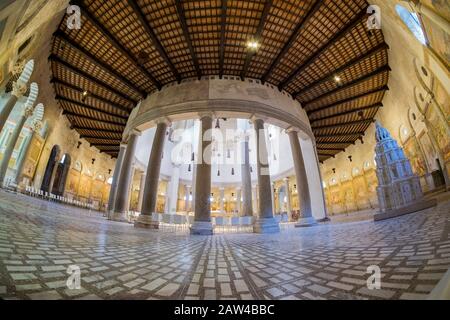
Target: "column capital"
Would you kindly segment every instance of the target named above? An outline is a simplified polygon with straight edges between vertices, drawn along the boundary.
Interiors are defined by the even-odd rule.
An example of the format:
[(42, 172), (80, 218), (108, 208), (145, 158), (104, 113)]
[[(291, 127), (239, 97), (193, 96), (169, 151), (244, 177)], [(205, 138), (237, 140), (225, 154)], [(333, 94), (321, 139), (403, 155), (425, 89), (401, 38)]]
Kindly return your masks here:
[(297, 133), (297, 136), (300, 131), (300, 129), (290, 126), (292, 127), (290, 127), (286, 129), (285, 128), (285, 132), (286, 134), (293, 133)]
[(16, 96), (18, 98), (22, 97), (26, 92), (27, 90), (27, 85), (24, 83), (18, 80), (18, 81), (13, 82), (12, 91), (12, 95)]
[(199, 111), (198, 116), (200, 120), (204, 118), (209, 118), (213, 119), (215, 117), (215, 113), (210, 111), (206, 111), (204, 112), (200, 112)]
[(166, 124), (169, 128), (172, 124), (172, 123), (169, 118), (165, 117), (161, 117), (163, 118), (159, 118), (154, 121), (156, 125), (162, 124)]
[(268, 118), (266, 117), (254, 114), (250, 117), (250, 119), (253, 123), (257, 121), (264, 121), (262, 122), (266, 123)]
[(127, 147), (127, 143), (122, 142), (120, 145), (120, 148), (122, 148), (126, 149)]
[(289, 177), (286, 177), (282, 180), (286, 183), (289, 183), (290, 180)]

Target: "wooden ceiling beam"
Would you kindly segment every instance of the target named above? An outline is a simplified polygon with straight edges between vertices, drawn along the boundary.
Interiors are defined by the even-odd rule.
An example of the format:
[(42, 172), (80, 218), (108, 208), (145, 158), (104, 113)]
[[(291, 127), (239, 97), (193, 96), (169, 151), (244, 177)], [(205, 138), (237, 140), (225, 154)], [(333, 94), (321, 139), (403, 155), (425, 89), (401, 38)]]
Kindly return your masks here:
[(335, 155), (331, 154), (319, 153), (318, 151), (318, 156), (320, 157), (324, 157), (331, 158), (329, 157), (335, 158)]
[(198, 79), (201, 79), (202, 75), (202, 73), (199, 64), (198, 58), (196, 54), (195, 50), (193, 46), (188, 27), (186, 20), (185, 11), (181, 0), (176, 0), (175, 2), (177, 10), (177, 12), (183, 32), (184, 37), (188, 46), (192, 59), (194, 66), (196, 70)]
[(388, 86), (383, 86), (382, 88), (374, 89), (356, 96), (344, 99), (332, 104), (323, 106), (316, 109), (311, 110), (307, 111), (308, 116), (321, 111), (337, 107), (337, 106), (357, 100), (373, 94), (382, 93), (390, 89), (389, 88)]
[[(266, 0), (264, 6), (262, 14), (258, 25), (257, 30), (254, 36), (254, 40), (258, 42), (259, 44), (261, 41), (261, 35), (271, 8), (272, 6), (273, 0)], [(242, 80), (244, 80), (246, 76), (248, 68), (254, 55), (256, 54), (256, 51), (254, 51), (248, 50), (244, 64), (243, 70), (241, 72), (241, 76)]]
[[(114, 151), (114, 149), (120, 149), (120, 144), (115, 145), (105, 144), (90, 144), (91, 147), (95, 147), (99, 149), (100, 150), (102, 150), (110, 152)], [(111, 151), (111, 148), (115, 148), (113, 149)]]
[(94, 131), (102, 133), (123, 134), (122, 133), (124, 132), (121, 130), (110, 130), (106, 129), (94, 128), (79, 126), (72, 126), (71, 128), (75, 130), (83, 130)]
[(279, 84), (279, 88), (281, 91), (285, 87), (307, 68), (315, 62), (321, 55), (321, 54), (325, 52), (342, 39), (349, 33), (368, 15), (365, 7), (361, 12), (356, 15), (346, 26), (337, 33), (328, 41), (316, 52), (306, 61), (292, 72), (286, 79)]
[(315, 122), (325, 120), (334, 118), (339, 117), (345, 115), (351, 114), (362, 111), (369, 110), (374, 108), (378, 108), (383, 107), (383, 104), (381, 103), (377, 103), (372, 105), (358, 108), (343, 112), (332, 114), (330, 115), (317, 118), (311, 120), (311, 124)]
[(226, 18), (227, 16), (226, 11), (227, 13), (227, 0), (221, 0), (220, 30), (220, 36), (219, 57), (219, 78), (223, 78), (224, 68), (225, 45)]
[(330, 125), (311, 126), (313, 130), (324, 129), (333, 129), (351, 126), (353, 125), (370, 124), (375, 122), (375, 119), (366, 119), (364, 120), (360, 120), (347, 122)]
[(98, 60), (98, 59), (85, 49), (69, 38), (63, 31), (59, 29), (53, 35), (64, 42), (77, 51), (82, 55), (89, 61), (94, 64), (106, 71), (125, 84), (131, 89), (138, 93), (142, 97), (140, 98), (145, 98), (148, 94), (144, 91), (143, 91), (130, 81), (126, 78), (110, 67), (110, 66), (103, 62)]
[[(52, 83), (64, 86), (72, 90), (82, 93), (85, 91), (84, 89), (56, 78), (53, 78), (49, 81)], [(89, 92), (89, 97), (91, 97), (95, 99), (124, 111), (128, 113), (128, 109), (124, 109), (124, 107), (117, 104), (113, 102), (95, 94), (91, 92)]]
[(110, 113), (101, 109), (96, 108), (85, 104), (60, 95), (56, 95), (55, 99), (71, 104), (73, 104), (82, 108), (84, 108), (91, 111), (101, 113), (106, 115), (109, 116), (120, 118), (126, 120), (128, 119), (128, 117), (116, 114)]
[(86, 134), (80, 134), (80, 139), (95, 139), (104, 140), (117, 141), (121, 141), (121, 139), (111, 138), (106, 137), (102, 136)]
[(96, 121), (107, 124), (120, 126), (125, 128), (126, 125), (120, 122), (104, 120), (94, 117), (87, 116), (67, 111), (68, 110), (63, 110), (63, 115), (75, 117), (81, 119), (81, 120)]
[[(329, 135), (323, 135), (319, 134), (319, 135), (316, 134), (314, 135), (317, 141), (317, 139), (326, 138), (337, 138), (344, 137), (359, 136), (363, 136), (366, 134), (363, 132), (357, 132), (353, 133), (344, 133)], [(344, 143), (343, 141), (342, 143)], [(349, 143), (351, 143), (350, 141)], [(318, 145), (318, 142), (317, 143)]]
[(308, 86), (297, 92), (292, 96), (296, 97), (301, 96), (313, 88), (317, 86), (325, 83), (329, 81), (334, 81), (334, 77), (342, 73), (346, 70), (356, 66), (363, 61), (385, 50), (389, 50), (389, 46), (384, 42), (383, 42), (370, 50), (364, 54), (350, 61), (344, 65), (330, 72), (319, 80), (315, 81)]
[(331, 148), (325, 147), (327, 148), (317, 147), (318, 150), (328, 151), (332, 151), (345, 152), (346, 149), (344, 148)]
[(306, 106), (309, 104), (324, 98), (325, 97), (332, 95), (336, 93), (352, 87), (363, 83), (386, 72), (390, 72), (391, 68), (387, 65), (381, 67), (374, 71), (364, 75), (356, 79), (345, 84), (341, 85), (334, 89), (330, 91), (324, 93), (312, 99), (305, 101), (301, 101), (302, 104)]
[(155, 48), (161, 57), (169, 67), (171, 71), (179, 83), (181, 81), (181, 77), (177, 70), (175, 66), (170, 59), (161, 43), (149, 23), (146, 17), (139, 6), (136, 0), (127, 0), (128, 4), (132, 7), (133, 11), (136, 15), (141, 24), (145, 29)]
[(320, 8), (322, 4), (323, 0), (317, 0), (305, 16), (300, 21), (296, 26), (290, 36), (288, 40), (284, 45), (282, 49), (271, 64), (269, 68), (262, 77), (261, 80), (263, 83), (266, 82), (271, 75), (273, 71), (288, 51), (290, 49), (302, 30), (307, 26), (309, 22), (315, 14)]
[(143, 74), (156, 86), (159, 91), (162, 87), (161, 83), (148, 71), (145, 67), (138, 63), (136, 57), (133, 56), (131, 52), (126, 49), (123, 45), (119, 43), (117, 39), (101, 24), (98, 21), (87, 9), (84, 5), (82, 0), (71, 0), (71, 3), (75, 4), (80, 7), (82, 12), (82, 16), (86, 18), (107, 38), (109, 42), (114, 48), (120, 52)]
[[(125, 95), (108, 84), (93, 77), (89, 74), (73, 66), (59, 57), (54, 54), (51, 54), (48, 59), (52, 61), (61, 65), (72, 72), (94, 83), (99, 86), (101, 86), (108, 91), (120, 97), (125, 100), (129, 101), (131, 104), (135, 104), (138, 102), (133, 99)], [(130, 112), (129, 108), (126, 112)]]

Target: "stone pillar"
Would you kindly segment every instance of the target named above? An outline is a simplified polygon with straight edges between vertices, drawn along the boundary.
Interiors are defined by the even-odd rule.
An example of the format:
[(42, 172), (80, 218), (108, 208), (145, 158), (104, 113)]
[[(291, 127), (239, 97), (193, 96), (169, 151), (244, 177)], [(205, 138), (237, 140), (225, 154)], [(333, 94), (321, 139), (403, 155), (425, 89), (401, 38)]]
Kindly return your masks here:
[(127, 217), (129, 193), (129, 187), (132, 182), (132, 170), (133, 162), (135, 155), (137, 141), (140, 134), (136, 130), (130, 133), (129, 139), (123, 159), (118, 181), (117, 189), (115, 197), (115, 202), (113, 211), (110, 216), (110, 219), (114, 221), (119, 221), (126, 222), (128, 221)]
[(224, 204), (225, 190), (224, 188), (220, 188), (219, 197), (220, 197), (219, 200), (220, 212), (221, 214), (225, 214)]
[(185, 185), (185, 210), (188, 214), (190, 211), (190, 207), (191, 199), (190, 201), (191, 191), (191, 186)]
[(140, 184), (138, 200), (138, 205), (137, 209), (140, 213), (142, 210), (143, 197), (145, 185), (145, 172), (142, 172), (140, 180)]
[[(13, 87), (11, 95), (5, 105), (0, 112), (0, 134), (3, 129), (10, 114), (17, 102), (19, 98), (25, 94), (27, 90), (27, 84), (30, 78), (34, 68), (34, 60), (30, 60), (25, 66), (23, 71), (21, 75), (17, 81), (13, 83)], [(30, 97), (36, 95), (34, 98), (37, 96), (37, 86), (34, 82), (30, 90)]]
[(16, 125), (5, 151), (0, 165), (0, 186), (4, 187), (3, 186), (7, 171), (10, 160), (19, 137), (24, 125), (27, 120), (33, 113), (34, 109), (32, 106), (28, 106), (23, 112), (22, 116), (20, 117), (19, 121)]
[(178, 198), (179, 185), (180, 175), (181, 168), (179, 164), (173, 168), (172, 173), (171, 181), (169, 187), (169, 202), (168, 213), (171, 214), (176, 214), (177, 212)]
[(257, 186), (253, 186), (252, 188), (252, 192), (253, 200), (252, 198), (253, 207), (255, 210), (253, 211), (253, 215), (257, 214), (258, 211), (259, 213), (258, 200), (258, 190)]
[(158, 198), (158, 187), (160, 172), (165, 141), (168, 124), (167, 120), (163, 120), (158, 122), (153, 142), (153, 144), (147, 167), (147, 172), (143, 200), (143, 204), (141, 214), (135, 223), (135, 227), (141, 228), (158, 229), (159, 227), (159, 221), (152, 221), (152, 214), (155, 212)]
[(239, 216), (243, 216), (245, 215), (241, 215), (242, 211), (241, 209), (241, 205), (242, 201), (241, 202), (242, 196), (241, 188), (237, 188), (236, 193), (236, 214)]
[(290, 142), (293, 159), (297, 185), (297, 190), (299, 199), (300, 209), (300, 217), (296, 227), (304, 227), (311, 226), (317, 224), (316, 220), (312, 216), (311, 202), (307, 177), (304, 161), (297, 131), (295, 130), (289, 130), (288, 134)]
[(287, 204), (287, 208), (288, 218), (291, 223), (292, 219), (292, 213), (291, 196), (289, 182), (289, 178), (285, 178), (284, 181), (285, 188), (286, 192)]
[(125, 144), (121, 144), (119, 154), (117, 159), (116, 162), (111, 186), (110, 191), (108, 203), (108, 218), (110, 213), (114, 211), (114, 206), (116, 198), (117, 189), (119, 177), (120, 177), (120, 173), (126, 149), (126, 145)]
[(272, 182), (271, 185), (271, 200), (273, 205), (273, 209), (274, 215), (278, 214), (277, 210), (277, 206), (275, 200), (275, 182)]
[(135, 178), (136, 171), (135, 162), (133, 161), (131, 177), (131, 181), (129, 187), (127, 203), (128, 203), (127, 210), (127, 212), (132, 211), (132, 200), (133, 190)]
[[(206, 140), (210, 140), (210, 136), (212, 127), (212, 114), (207, 114), (205, 115), (201, 115), (201, 125), (199, 147), (199, 158), (196, 167), (195, 194), (195, 218), (190, 230), (191, 234), (196, 235), (213, 235), (213, 227), (211, 221), (211, 203), (210, 199), (211, 195), (211, 154), (210, 141), (204, 141)], [(205, 135), (208, 131), (209, 135), (209, 138)]]
[(29, 148), (33, 140), (35, 134), (38, 133), (39, 135), (39, 133), (42, 128), (42, 123), (39, 119), (38, 121), (34, 120), (33, 125), (32, 132), (23, 151), (22, 156), (18, 163), (17, 168), (15, 180), (15, 181), (18, 186), (22, 177), (22, 173), (26, 158), (28, 156)]
[(253, 216), (252, 197), (251, 175), (250, 168), (249, 144), (249, 138), (247, 134), (243, 143), (243, 163), (241, 167), (242, 183), (243, 195), (242, 212), (240, 210), (241, 216)]
[(276, 233), (280, 231), (278, 222), (274, 219), (271, 192), (271, 185), (268, 161), (268, 154), (266, 142), (266, 138), (264, 128), (264, 121), (261, 119), (254, 119), (254, 127), (256, 131), (257, 155), (257, 169), (259, 192), (259, 208), (258, 217), (254, 225), (254, 233)]

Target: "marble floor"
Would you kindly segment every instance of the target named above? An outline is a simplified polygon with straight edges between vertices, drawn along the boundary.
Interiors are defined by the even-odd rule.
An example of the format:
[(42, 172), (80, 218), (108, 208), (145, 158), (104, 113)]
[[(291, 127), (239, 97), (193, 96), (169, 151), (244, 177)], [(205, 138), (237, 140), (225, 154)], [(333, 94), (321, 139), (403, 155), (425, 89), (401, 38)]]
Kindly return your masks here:
[[(281, 234), (273, 235), (241, 234), (220, 234), (212, 237), (190, 236), (185, 232), (153, 231), (134, 229), (132, 225), (107, 221), (99, 214), (0, 191), (0, 298), (7, 299), (290, 299), (421, 299), (426, 297), (450, 266), (450, 194), (442, 194), (437, 208), (377, 223), (369, 221), (321, 225), (306, 229), (285, 228)], [(368, 290), (366, 282), (369, 275), (366, 271), (370, 265), (379, 265), (382, 273), (381, 290)], [(67, 268), (76, 264), (81, 270), (81, 288), (72, 290), (67, 287)]]

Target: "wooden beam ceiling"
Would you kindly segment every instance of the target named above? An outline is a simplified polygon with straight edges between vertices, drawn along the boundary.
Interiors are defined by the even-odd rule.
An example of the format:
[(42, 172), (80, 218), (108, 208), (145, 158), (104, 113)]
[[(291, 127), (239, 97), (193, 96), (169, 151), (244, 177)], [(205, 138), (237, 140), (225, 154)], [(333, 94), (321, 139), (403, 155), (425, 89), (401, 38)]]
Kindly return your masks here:
[(222, 78), (223, 76), (224, 69), (225, 43), (226, 38), (225, 37), (226, 26), (227, 12), (227, 0), (221, 0), (220, 30), (220, 35), (219, 56), (219, 77)]
[(149, 23), (146, 17), (143, 13), (136, 0), (128, 0), (128, 4), (132, 7), (133, 11), (136, 15), (142, 26), (143, 26), (152, 42), (152, 43), (159, 54), (171, 70), (173, 74), (179, 83), (181, 81), (181, 77), (176, 68), (170, 59), (158, 38)]
[(324, 52), (325, 52), (337, 43), (349, 33), (361, 22), (363, 18), (367, 17), (366, 9), (364, 9), (351, 20), (347, 25), (347, 26), (337, 33), (328, 41), (313, 55), (305, 62), (297, 68), (283, 81), (279, 85), (279, 89), (283, 90), (285, 86), (286, 86), (300, 74), (308, 67), (314, 63), (320, 56)]
[(136, 58), (122, 45), (118, 42), (114, 36), (100, 23), (98, 21), (87, 9), (84, 5), (82, 0), (72, 0), (71, 2), (79, 6), (82, 12), (82, 16), (88, 19), (90, 23), (92, 23), (97, 29), (101, 31), (104, 36), (108, 39), (109, 43), (126, 57), (129, 61), (133, 63), (138, 70), (142, 73), (160, 90), (162, 87), (161, 83), (143, 66), (138, 63)]
[(108, 116), (120, 118), (126, 120), (129, 118), (115, 113), (110, 113), (102, 109), (96, 108), (74, 100), (60, 95), (56, 95), (56, 99), (67, 103), (76, 105), (82, 108), (96, 112), (101, 113)]
[(317, 0), (305, 16), (300, 21), (292, 32), (288, 40), (284, 45), (282, 49), (277, 56), (270, 66), (261, 79), (263, 83), (267, 81), (273, 71), (280, 62), (285, 55), (292, 46), (294, 42), (297, 38), (301, 32), (308, 24), (317, 11), (319, 10), (322, 4), (323, 0)]
[(373, 119), (367, 119), (363, 120), (353, 121), (341, 123), (329, 125), (326, 125), (312, 126), (313, 130), (324, 129), (333, 129), (351, 126), (355, 125), (368, 124), (373, 123), (376, 121)]
[[(261, 35), (268, 15), (272, 6), (273, 0), (266, 0), (265, 2), (263, 11), (253, 40), (258, 42), (259, 44), (261, 40)], [(241, 72), (241, 79), (245, 79), (247, 72), (249, 66), (252, 59), (252, 57), (257, 53), (254, 51), (248, 50), (244, 64), (243, 70)]]
[(185, 11), (182, 2), (182, 0), (176, 0), (175, 2), (177, 10), (177, 12), (183, 32), (183, 35), (185, 39), (188, 46), (197, 75), (198, 79), (201, 79), (202, 75), (197, 55), (193, 46), (192, 41), (186, 20)]
[(124, 127), (124, 129), (126, 125), (125, 124), (121, 122), (105, 120), (94, 117), (87, 116), (85, 115), (81, 115), (76, 113), (70, 112), (66, 110), (63, 110), (63, 115), (75, 117), (80, 119), (81, 120), (86, 120), (97, 121), (102, 123), (114, 125)]
[(381, 103), (376, 103), (376, 104), (368, 106), (366, 106), (350, 110), (342, 112), (336, 113), (331, 114), (327, 116), (324, 116), (311, 120), (311, 124), (312, 124), (319, 121), (330, 119), (338, 117), (345, 115), (356, 113), (362, 111), (370, 110), (374, 108), (378, 108), (383, 107), (383, 104)]

